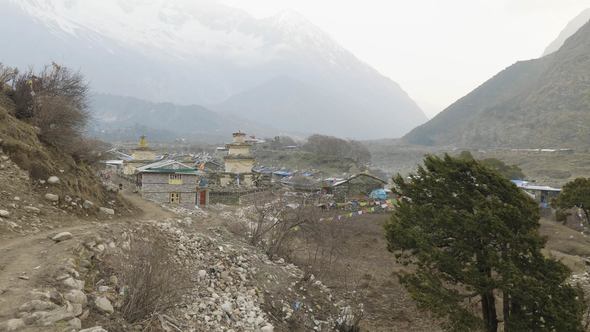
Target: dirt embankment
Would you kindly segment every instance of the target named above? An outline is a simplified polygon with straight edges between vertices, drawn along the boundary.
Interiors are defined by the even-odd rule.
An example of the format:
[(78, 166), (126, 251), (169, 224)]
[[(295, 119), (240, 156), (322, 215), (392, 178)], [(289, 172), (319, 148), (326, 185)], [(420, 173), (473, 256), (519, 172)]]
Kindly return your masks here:
[[(57, 207), (82, 216), (96, 214), (101, 206), (117, 210), (121, 213), (128, 212), (129, 206), (115, 194), (104, 187), (92, 166), (76, 160), (70, 155), (56, 148), (43, 143), (38, 139), (38, 129), (25, 122), (19, 120), (12, 116), (12, 105), (9, 98), (0, 93), (0, 148), (3, 152), (4, 173), (3, 187), (8, 188), (12, 186), (13, 191), (18, 189), (35, 193), (41, 202), (48, 202)], [(19, 182), (28, 181), (27, 188), (16, 188), (20, 185), (14, 181)], [(83, 208), (84, 201), (91, 202), (86, 204), (88, 208)], [(13, 165), (18, 166), (20, 171), (16, 170)], [(22, 175), (26, 173), (26, 177)]]

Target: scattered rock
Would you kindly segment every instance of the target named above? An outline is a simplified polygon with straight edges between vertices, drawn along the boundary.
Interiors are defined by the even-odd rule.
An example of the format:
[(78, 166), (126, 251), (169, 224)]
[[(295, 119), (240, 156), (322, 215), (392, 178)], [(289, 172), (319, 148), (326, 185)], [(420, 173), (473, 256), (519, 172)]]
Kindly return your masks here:
[(6, 210), (0, 210), (0, 217), (7, 218), (10, 216), (10, 212)]
[(231, 315), (232, 311), (233, 311), (233, 307), (232, 303), (228, 302), (226, 302), (221, 305), (221, 309), (229, 315)]
[(116, 286), (118, 285), (118, 277), (116, 275), (112, 275), (111, 277), (110, 275), (109, 281), (111, 285)]
[(28, 302), (27, 302), (19, 307), (19, 311), (27, 312), (36, 311), (45, 311), (52, 310), (58, 307), (57, 306), (57, 305), (53, 303), (40, 300), (33, 300)]
[(46, 196), (44, 196), (46, 200), (53, 202), (55, 202), (59, 201), (59, 196), (54, 194), (48, 193), (46, 194), (44, 195)]
[(114, 215), (115, 213), (116, 212), (112, 209), (104, 207), (100, 207), (99, 210), (101, 213), (109, 215)]
[(102, 312), (111, 314), (114, 313), (114, 309), (110, 301), (105, 297), (98, 297), (95, 301), (95, 305), (98, 310)]
[(71, 277), (66, 279), (63, 282), (64, 286), (65, 286), (71, 289), (75, 289), (82, 290), (84, 287), (85, 282), (82, 280), (78, 280)]
[(98, 292), (103, 293), (109, 292), (111, 288), (108, 286), (99, 286), (98, 288)]
[(269, 324), (265, 326), (260, 329), (261, 332), (273, 332), (274, 330), (274, 326)]
[(65, 298), (72, 303), (86, 305), (87, 301), (87, 297), (83, 291), (76, 289), (74, 289), (66, 294), (65, 293)]
[(24, 209), (25, 211), (37, 214), (40, 213), (40, 209), (32, 206), (25, 206)]
[(25, 322), (21, 319), (11, 319), (7, 321), (4, 324), (0, 325), (0, 327), (3, 327), (3, 330), (8, 331), (16, 331), (24, 327), (25, 326)]
[(81, 329), (82, 325), (81, 320), (78, 318), (74, 318), (70, 320), (69, 319), (68, 324), (69, 326), (77, 330)]
[(82, 205), (84, 209), (90, 209), (94, 207), (94, 203), (88, 200), (85, 200)]
[(54, 241), (59, 242), (71, 239), (74, 236), (69, 232), (62, 232), (57, 234), (51, 238)]
[(104, 329), (100, 326), (96, 326), (94, 327), (88, 328), (78, 331), (81, 332), (108, 332), (108, 331)]
[(47, 183), (50, 184), (56, 184), (60, 183), (60, 179), (56, 176), (51, 176), (47, 179)]

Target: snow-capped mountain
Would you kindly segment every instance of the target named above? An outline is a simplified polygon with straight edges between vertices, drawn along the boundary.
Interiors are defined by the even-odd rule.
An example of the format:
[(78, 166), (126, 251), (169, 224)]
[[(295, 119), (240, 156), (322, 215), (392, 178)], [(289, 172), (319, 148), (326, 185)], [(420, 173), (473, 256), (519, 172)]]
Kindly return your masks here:
[[(153, 101), (167, 101), (184, 104), (200, 104), (277, 127), (277, 121), (286, 122), (285, 117), (298, 117), (297, 109), (305, 109), (305, 113), (316, 113), (322, 121), (331, 118), (330, 122), (287, 128), (301, 132), (317, 132), (357, 138), (371, 138), (399, 136), (426, 120), (424, 114), (398, 85), (355, 57), (324, 32), (298, 13), (286, 11), (265, 19), (256, 19), (245, 12), (210, 0), (106, 0), (96, 1), (74, 0), (0, 0), (0, 29), (4, 35), (0, 42), (0, 62), (21, 67), (38, 66), (53, 61), (81, 70), (89, 79), (93, 88), (98, 92), (132, 96)], [(265, 88), (278, 79), (302, 83), (307, 88), (279, 92), (288, 98), (265, 100)], [(351, 132), (349, 123), (365, 123)], [(293, 84), (283, 84), (268, 91), (273, 94), (282, 85), (286, 89)]]

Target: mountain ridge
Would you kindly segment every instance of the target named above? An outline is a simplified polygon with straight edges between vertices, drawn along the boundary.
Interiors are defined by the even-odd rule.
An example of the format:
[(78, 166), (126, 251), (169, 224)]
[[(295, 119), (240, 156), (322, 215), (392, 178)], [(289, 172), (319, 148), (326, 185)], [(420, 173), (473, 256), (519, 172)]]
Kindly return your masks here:
[(517, 148), (559, 148), (586, 147), (590, 140), (590, 112), (590, 50), (590, 23), (586, 23), (580, 30), (570, 37), (558, 51), (538, 59), (518, 62), (502, 71), (440, 113), (428, 122), (416, 128), (403, 137), (408, 143), (427, 145), (484, 148), (494, 147)]
[[(360, 122), (365, 116), (381, 117), (382, 122), (390, 122), (390, 127), (377, 130), (370, 127), (359, 127), (355, 132), (337, 131), (338, 136), (355, 136), (359, 138), (399, 137), (427, 119), (419, 107), (397, 83), (385, 77), (341, 46), (326, 33), (298, 14), (283, 12), (269, 18), (257, 19), (240, 10), (203, 0), (193, 2), (185, 0), (170, 2), (152, 0), (139, 3), (109, 0), (81, 5), (81, 0), (19, 0), (0, 3), (0, 29), (7, 29), (20, 37), (0, 41), (0, 48), (6, 49), (0, 61), (20, 67), (37, 66), (52, 60), (81, 70), (90, 80), (96, 92), (131, 96), (155, 102), (169, 101), (178, 104), (217, 105), (239, 94), (255, 89), (279, 76), (287, 76), (313, 87), (335, 99), (354, 105), (366, 105), (361, 113), (345, 114)], [(311, 100), (301, 100), (302, 107), (321, 108)], [(334, 121), (338, 129), (344, 122), (344, 116)], [(42, 60), (38, 54), (44, 54), (48, 57)], [(257, 108), (256, 102), (246, 108)], [(110, 24), (98, 24), (107, 20)], [(306, 128), (295, 128), (303, 132)]]
[(564, 29), (559, 33), (558, 37), (549, 44), (544, 51), (542, 55), (543, 56), (556, 52), (565, 42), (565, 41), (575, 33), (590, 20), (590, 7), (584, 10), (568, 23)]

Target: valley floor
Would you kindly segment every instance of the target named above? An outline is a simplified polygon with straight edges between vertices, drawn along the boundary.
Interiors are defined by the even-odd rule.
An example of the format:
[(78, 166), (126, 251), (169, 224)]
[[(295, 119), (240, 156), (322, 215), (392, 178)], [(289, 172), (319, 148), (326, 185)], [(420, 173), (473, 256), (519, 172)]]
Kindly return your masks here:
[[(210, 210), (187, 214), (169, 211), (130, 192), (122, 192), (123, 197), (138, 209), (137, 214), (126, 217), (79, 218), (54, 210), (49, 206), (43, 207), (34, 224), (23, 228), (0, 228), (0, 331), (76, 331), (100, 325), (109, 331), (127, 331), (140, 327), (128, 325), (119, 314), (120, 298), (117, 285), (109, 282), (114, 272), (107, 262), (129, 246), (129, 237), (140, 237), (151, 229), (165, 235), (178, 263), (189, 268), (192, 286), (181, 303), (168, 312), (171, 318), (167, 322), (185, 331), (259, 330), (264, 331), (329, 331), (348, 305), (362, 305), (364, 314), (360, 324), (362, 331), (440, 331), (440, 325), (430, 314), (418, 310), (413, 301), (397, 280), (396, 273), (404, 271), (387, 249), (382, 227), (388, 218), (387, 214), (355, 216), (328, 226), (319, 241), (302, 237), (294, 243), (287, 261), (280, 259), (270, 260), (259, 250), (246, 244), (241, 236), (232, 233), (232, 227), (244, 217), (244, 207), (213, 206)], [(586, 280), (586, 260), (590, 255), (590, 239), (580, 232), (550, 220), (542, 219), (540, 232), (548, 237), (546, 253), (566, 263), (578, 277)], [(339, 243), (330, 257), (309, 253), (321, 243)], [(114, 313), (100, 309), (97, 300), (105, 298), (114, 308)], [(26, 196), (26, 188), (10, 187), (31, 203), (35, 202), (35, 196)], [(61, 232), (71, 233), (71, 238), (56, 242), (50, 238)], [(3, 222), (24, 223), (32, 217), (22, 216), (15, 220), (12, 215)], [(81, 300), (72, 295), (79, 289), (84, 296)]]

